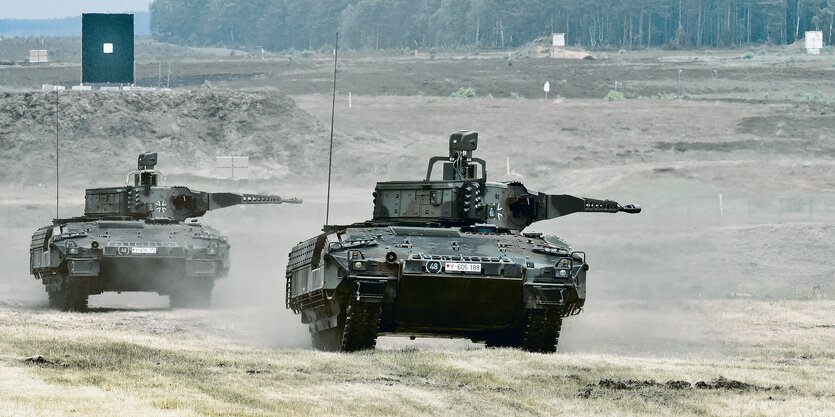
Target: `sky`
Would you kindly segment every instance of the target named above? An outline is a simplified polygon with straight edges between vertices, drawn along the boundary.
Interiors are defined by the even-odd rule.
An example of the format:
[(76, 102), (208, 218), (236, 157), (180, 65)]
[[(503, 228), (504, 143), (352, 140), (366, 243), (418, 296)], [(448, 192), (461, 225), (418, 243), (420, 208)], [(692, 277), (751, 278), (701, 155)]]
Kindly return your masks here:
[(83, 13), (92, 12), (114, 13), (119, 12), (126, 12), (147, 11), (151, 0), (0, 0), (0, 19), (46, 19), (79, 16)]

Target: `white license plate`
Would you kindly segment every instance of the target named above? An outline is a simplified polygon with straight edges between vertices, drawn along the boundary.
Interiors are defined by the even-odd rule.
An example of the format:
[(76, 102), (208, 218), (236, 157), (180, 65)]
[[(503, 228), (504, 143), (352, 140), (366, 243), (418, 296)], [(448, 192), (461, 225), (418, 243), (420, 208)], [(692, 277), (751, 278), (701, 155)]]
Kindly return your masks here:
[(446, 272), (481, 272), (482, 265), (477, 263), (464, 263), (446, 262), (444, 266)]
[(157, 248), (155, 247), (135, 247), (131, 248), (131, 253), (134, 254), (156, 254), (157, 252)]

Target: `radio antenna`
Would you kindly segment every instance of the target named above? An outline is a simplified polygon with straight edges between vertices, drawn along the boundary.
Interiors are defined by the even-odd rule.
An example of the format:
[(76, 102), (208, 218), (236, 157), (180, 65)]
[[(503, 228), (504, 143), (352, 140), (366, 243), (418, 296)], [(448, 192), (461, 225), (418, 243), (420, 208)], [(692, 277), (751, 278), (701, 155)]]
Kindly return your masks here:
[(56, 193), (56, 219), (60, 217), (59, 214), (59, 188), (60, 184), (59, 169), (59, 91), (56, 87), (55, 94), (55, 150), (56, 152), (55, 157)]
[(333, 80), (332, 103), (332, 108), (330, 132), (329, 159), (328, 168), (328, 183), (327, 188), (326, 211), (326, 220), (325, 225), (328, 225), (329, 219), (329, 210), (331, 186), (332, 165), (333, 145), (334, 126), (335, 106), (336, 85), (337, 75), (338, 49), (339, 34), (337, 30), (334, 51), (334, 69)]

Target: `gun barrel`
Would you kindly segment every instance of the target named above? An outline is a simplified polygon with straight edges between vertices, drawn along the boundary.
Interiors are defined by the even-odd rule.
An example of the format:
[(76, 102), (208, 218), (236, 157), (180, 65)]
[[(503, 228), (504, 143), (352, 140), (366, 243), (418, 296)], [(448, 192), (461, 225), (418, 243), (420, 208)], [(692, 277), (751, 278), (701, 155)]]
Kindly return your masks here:
[(637, 204), (630, 204), (623, 206), (616, 202), (611, 200), (603, 200), (577, 197), (569, 195), (544, 195), (546, 198), (546, 215), (542, 217), (547, 219), (559, 217), (578, 212), (594, 212), (611, 213), (624, 212), (630, 214), (636, 214), (641, 212), (641, 207)]
[(281, 204), (285, 203), (290, 204), (300, 204), (304, 201), (302, 199), (297, 197), (285, 198), (279, 196), (273, 195), (244, 194), (242, 193), (243, 200), (241, 204)]
[(248, 194), (226, 193), (211, 193), (209, 196), (209, 210), (213, 210), (232, 206), (245, 204), (249, 205), (258, 204), (281, 204), (285, 203), (294, 204), (302, 204), (302, 199), (294, 197), (292, 198), (284, 198), (274, 195)]

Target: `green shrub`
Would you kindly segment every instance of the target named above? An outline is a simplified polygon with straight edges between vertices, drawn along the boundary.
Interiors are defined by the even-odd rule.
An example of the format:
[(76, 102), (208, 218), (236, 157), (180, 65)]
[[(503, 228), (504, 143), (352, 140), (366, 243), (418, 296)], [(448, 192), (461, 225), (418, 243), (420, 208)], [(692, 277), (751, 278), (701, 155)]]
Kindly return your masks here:
[(474, 88), (468, 87), (461, 87), (456, 91), (451, 94), (451, 97), (461, 97), (468, 98), (475, 97), (476, 95), (476, 91)]
[(615, 90), (612, 90), (607, 94), (606, 99), (610, 101), (615, 101), (619, 100), (624, 99), (624, 95), (620, 92)]

